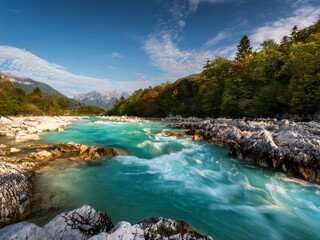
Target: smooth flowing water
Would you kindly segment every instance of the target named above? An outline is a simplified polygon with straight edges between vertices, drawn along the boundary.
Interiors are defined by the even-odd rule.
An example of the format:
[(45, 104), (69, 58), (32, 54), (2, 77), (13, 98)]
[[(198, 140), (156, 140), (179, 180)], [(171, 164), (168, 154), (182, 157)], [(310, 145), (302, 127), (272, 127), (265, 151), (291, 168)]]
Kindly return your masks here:
[(50, 133), (42, 135), (46, 143), (75, 142), (91, 145), (100, 145), (119, 148), (125, 150), (130, 156), (118, 156), (112, 159), (83, 166), (61, 169), (44, 173), (39, 178), (39, 188), (54, 192), (64, 197), (60, 207), (64, 210), (74, 209), (86, 203), (99, 210), (106, 211), (114, 223), (123, 220), (135, 223), (150, 217), (161, 216), (174, 219), (181, 219), (186, 221), (199, 231), (218, 239), (320, 239), (320, 186), (286, 177), (282, 174), (255, 166), (240, 160), (233, 159), (227, 156), (228, 149), (213, 146), (203, 142), (195, 142), (185, 137), (180, 138), (168, 137), (163, 133), (153, 133), (166, 129), (166, 125), (159, 123), (124, 123), (105, 121), (95, 123), (98, 119), (88, 118), (74, 124), (65, 132)]

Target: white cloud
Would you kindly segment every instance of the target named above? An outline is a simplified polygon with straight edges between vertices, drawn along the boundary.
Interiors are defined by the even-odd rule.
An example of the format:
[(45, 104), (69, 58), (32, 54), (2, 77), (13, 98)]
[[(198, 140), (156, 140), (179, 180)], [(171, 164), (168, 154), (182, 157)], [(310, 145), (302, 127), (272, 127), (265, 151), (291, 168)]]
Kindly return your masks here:
[(226, 38), (227, 37), (227, 33), (225, 32), (219, 32), (216, 36), (206, 42), (207, 47), (208, 46), (212, 46), (216, 44), (220, 41)]
[(121, 58), (122, 56), (117, 52), (113, 52), (111, 55), (112, 58)]
[(299, 29), (309, 26), (314, 23), (317, 19), (320, 12), (320, 8), (316, 8), (311, 6), (303, 6), (294, 11), (293, 16), (286, 18), (281, 18), (274, 22), (270, 22), (263, 26), (258, 28), (253, 31), (254, 32), (250, 37), (252, 44), (256, 47), (265, 40), (270, 38), (274, 39), (279, 43), (284, 35), (289, 35), (294, 25), (297, 25)]
[(146, 52), (149, 56), (151, 60), (152, 65), (157, 67), (162, 70), (166, 73), (178, 76), (185, 76), (189, 74), (196, 73), (201, 71), (206, 59), (214, 57), (214, 52), (209, 51), (183, 50), (179, 49), (172, 39), (171, 35), (168, 33), (164, 33), (159, 35), (152, 34), (145, 42), (144, 48)]
[(109, 79), (100, 79), (71, 73), (61, 66), (47, 61), (39, 57), (24, 49), (21, 49), (9, 46), (0, 46), (0, 71), (6, 71), (14, 75), (20, 76), (24, 76), (49, 84), (63, 93), (69, 96), (76, 92), (86, 92), (98, 89), (128, 91), (132, 91), (140, 87), (146, 87), (155, 83), (148, 81), (116, 81)]
[(192, 11), (196, 11), (200, 3), (206, 3), (213, 4), (222, 3), (236, 1), (240, 1), (238, 0), (189, 0), (190, 10)]
[(106, 67), (112, 70), (118, 70), (120, 69), (114, 66), (109, 65), (107, 66)]

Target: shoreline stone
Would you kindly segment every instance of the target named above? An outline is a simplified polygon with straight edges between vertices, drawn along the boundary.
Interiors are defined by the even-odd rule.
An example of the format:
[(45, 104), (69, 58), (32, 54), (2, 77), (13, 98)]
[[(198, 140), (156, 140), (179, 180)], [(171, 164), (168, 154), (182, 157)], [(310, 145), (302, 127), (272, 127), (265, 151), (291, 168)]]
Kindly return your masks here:
[[(190, 129), (185, 133), (193, 136), (194, 141), (204, 140), (216, 145), (230, 148), (229, 155), (233, 157), (249, 161), (264, 167), (268, 167), (285, 173), (290, 176), (299, 178), (320, 184), (320, 122), (313, 121), (309, 122), (293, 122), (288, 120), (266, 119), (246, 120), (248, 119), (227, 119), (223, 118), (211, 119), (206, 120), (194, 118), (189, 119), (177, 118), (180, 122), (169, 125), (181, 129)], [(168, 120), (172, 121), (173, 117)]]
[(121, 221), (114, 227), (113, 223), (106, 213), (98, 211), (87, 205), (85, 205), (77, 209), (68, 212), (62, 213), (57, 216), (44, 226), (40, 227), (34, 224), (26, 222), (17, 223), (0, 229), (0, 239), (21, 239), (25, 240), (30, 239), (53, 240), (61, 239), (98, 240), (157, 240), (161, 239), (166, 240), (213, 240), (212, 237), (201, 234), (196, 231), (186, 222), (179, 220), (176, 221), (160, 217), (146, 219), (134, 225), (127, 222)]
[(63, 116), (55, 117), (44, 116), (39, 117), (0, 117), (0, 135), (10, 137), (14, 137), (16, 142), (18, 143), (30, 141), (38, 141), (42, 139), (37, 135), (44, 132), (63, 131), (65, 127), (69, 126), (76, 121), (82, 117)]

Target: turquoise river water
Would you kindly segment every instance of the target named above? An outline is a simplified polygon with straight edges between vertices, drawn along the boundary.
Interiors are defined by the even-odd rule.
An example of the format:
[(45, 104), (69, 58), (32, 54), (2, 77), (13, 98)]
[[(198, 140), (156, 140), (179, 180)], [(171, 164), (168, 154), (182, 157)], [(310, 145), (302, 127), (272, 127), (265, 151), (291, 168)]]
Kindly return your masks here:
[(45, 189), (64, 196), (64, 201), (61, 201), (61, 209), (70, 210), (78, 207), (86, 203), (99, 210), (106, 211), (114, 223), (123, 220), (135, 223), (150, 217), (161, 216), (174, 219), (182, 219), (191, 224), (195, 229), (216, 239), (320, 239), (320, 186), (284, 176), (283, 174), (271, 171), (240, 160), (233, 159), (227, 156), (228, 149), (213, 146), (203, 142), (195, 142), (186, 137), (179, 138), (166, 136), (162, 133), (154, 133), (168, 128), (162, 123), (122, 123), (92, 118), (86, 118), (72, 125), (64, 132), (42, 134), (43, 141), (52, 144), (71, 141), (91, 145), (100, 145), (119, 148), (126, 151), (130, 156), (119, 156), (100, 162), (80, 166), (68, 167), (43, 173), (39, 179), (39, 185)]

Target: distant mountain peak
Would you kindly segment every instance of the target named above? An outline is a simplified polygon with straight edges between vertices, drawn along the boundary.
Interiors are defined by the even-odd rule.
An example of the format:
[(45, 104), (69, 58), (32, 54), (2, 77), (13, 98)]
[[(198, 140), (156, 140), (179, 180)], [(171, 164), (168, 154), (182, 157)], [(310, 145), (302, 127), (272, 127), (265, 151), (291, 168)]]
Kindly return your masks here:
[(105, 90), (95, 90), (90, 92), (86, 93), (75, 94), (74, 97), (75, 100), (84, 102), (90, 104), (91, 104), (107, 109), (111, 109), (113, 106), (116, 100), (121, 98), (123, 96), (128, 99), (129, 95), (129, 94), (125, 92), (120, 93), (119, 91)]

